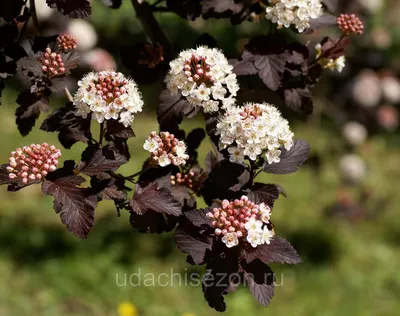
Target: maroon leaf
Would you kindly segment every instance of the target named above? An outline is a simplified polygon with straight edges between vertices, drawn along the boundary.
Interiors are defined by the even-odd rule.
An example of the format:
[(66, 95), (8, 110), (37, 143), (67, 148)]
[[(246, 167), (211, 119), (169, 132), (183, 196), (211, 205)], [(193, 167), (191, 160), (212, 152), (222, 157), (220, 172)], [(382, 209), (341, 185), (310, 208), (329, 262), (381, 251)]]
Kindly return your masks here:
[(177, 229), (174, 236), (174, 240), (179, 250), (184, 253), (190, 255), (193, 262), (197, 265), (203, 264), (204, 260), (207, 250), (211, 251), (212, 246), (211, 241), (206, 238), (199, 236), (196, 238), (190, 235), (181, 229)]
[(258, 259), (267, 264), (271, 263), (294, 264), (302, 263), (301, 259), (293, 247), (286, 239), (276, 236), (275, 235), (269, 245), (267, 244), (260, 245), (255, 248), (248, 250), (246, 256), (246, 261), (249, 263), (254, 260)]
[(242, 189), (244, 189), (250, 179), (248, 170), (242, 165), (231, 162), (227, 160), (223, 160), (210, 172), (205, 182), (201, 192), (205, 201), (208, 205), (211, 205), (214, 199), (232, 199), (240, 197), (242, 194)]
[(66, 225), (68, 231), (72, 232), (76, 236), (82, 238), (86, 238), (90, 230), (94, 223), (94, 210), (97, 204), (97, 200), (95, 196), (88, 194), (89, 190), (77, 186), (80, 185), (86, 180), (79, 176), (74, 175), (43, 181), (42, 192), (48, 195), (53, 195), (55, 211), (60, 214), (61, 221)]
[(184, 216), (195, 226), (200, 227), (205, 225), (206, 226), (211, 226), (211, 222), (210, 218), (207, 217), (206, 214), (209, 210), (210, 209), (201, 209), (197, 210), (192, 210), (185, 212), (184, 211)]
[(245, 264), (243, 268), (245, 269), (244, 278), (246, 283), (247, 283), (249, 290), (259, 303), (265, 307), (268, 306), (274, 294), (275, 289), (274, 284), (275, 277), (273, 272), (270, 267), (266, 265), (262, 262), (257, 259), (249, 264)]
[(130, 201), (130, 205), (133, 212), (139, 215), (142, 215), (146, 213), (151, 211), (159, 213), (163, 213), (175, 216), (180, 216), (182, 212), (180, 203), (175, 200), (171, 194), (167, 189), (163, 188), (158, 189), (156, 182), (143, 187), (137, 184), (135, 193), (133, 197)]
[(88, 157), (83, 157), (83, 161), (79, 163), (78, 168), (79, 171), (90, 176), (96, 175), (102, 173), (106, 171), (114, 171), (127, 162), (126, 158), (118, 153), (113, 151), (109, 147), (99, 148), (95, 148), (89, 147), (85, 150), (88, 151), (82, 155)]
[(263, 81), (266, 86), (275, 92), (281, 84), (284, 68), (285, 70), (285, 64), (286, 60), (280, 55), (254, 55), (254, 65), (257, 70), (260, 77)]
[(312, 114), (313, 110), (313, 104), (310, 91), (307, 89), (296, 88), (298, 89), (288, 89), (284, 90), (284, 98), (287, 106), (294, 110), (294, 111), (299, 112), (305, 114)]
[(160, 103), (157, 109), (157, 114), (158, 120), (162, 128), (166, 128), (170, 126), (174, 126), (182, 121), (184, 116), (189, 117), (193, 117), (198, 111), (195, 106), (191, 104), (179, 95), (171, 95), (170, 91), (166, 89), (160, 93)]
[(39, 117), (41, 112), (48, 112), (50, 108), (48, 99), (39, 94), (32, 93), (27, 89), (18, 96), (16, 103), (20, 105), (16, 111), (16, 123), (21, 134), (21, 135), (25, 136), (29, 134), (36, 122)]
[(91, 13), (90, 1), (86, 0), (46, 0), (46, 2), (50, 8), (55, 8), (60, 12), (65, 15), (67, 15), (71, 18), (84, 18), (88, 17)]
[(296, 140), (292, 147), (289, 151), (284, 148), (281, 148), (280, 163), (274, 163), (270, 164), (266, 161), (263, 166), (263, 170), (268, 173), (281, 174), (287, 174), (291, 173), (296, 172), (299, 168), (307, 159), (309, 155), (310, 148), (308, 144), (303, 140)]
[(263, 203), (268, 204), (266, 205), (272, 206), (282, 191), (284, 192), (282, 188), (278, 185), (272, 184), (266, 184), (256, 183), (255, 186), (252, 191), (248, 194), (248, 198), (258, 204)]
[(133, 133), (132, 127), (126, 127), (122, 124), (118, 122), (115, 120), (108, 120), (106, 123), (107, 129), (106, 134), (105, 136), (108, 141), (112, 135), (112, 137), (117, 137), (125, 139), (127, 139), (135, 136), (134, 131)]

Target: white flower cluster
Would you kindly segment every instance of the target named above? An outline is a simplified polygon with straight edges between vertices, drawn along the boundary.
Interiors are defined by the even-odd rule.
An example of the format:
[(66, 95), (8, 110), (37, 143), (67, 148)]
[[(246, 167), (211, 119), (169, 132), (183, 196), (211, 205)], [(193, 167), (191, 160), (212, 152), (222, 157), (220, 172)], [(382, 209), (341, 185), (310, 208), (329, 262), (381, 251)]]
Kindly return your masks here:
[[(322, 58), (318, 61), (320, 65), (324, 68), (325, 68), (329, 69), (333, 71), (336, 70), (340, 73), (342, 72), (346, 65), (346, 59), (344, 55), (341, 56), (335, 59)], [(316, 51), (316, 57), (317, 59), (321, 56), (322, 52), (322, 48), (321, 44), (317, 44), (315, 47)]]
[(179, 57), (169, 63), (171, 68), (165, 79), (166, 86), (172, 95), (180, 94), (184, 97), (191, 103), (203, 109), (205, 113), (214, 112), (218, 111), (220, 107), (225, 108), (230, 108), (235, 102), (235, 97), (239, 88), (237, 81), (236, 75), (232, 72), (233, 68), (221, 51), (215, 48), (210, 48), (201, 46), (196, 49), (191, 49), (180, 52)]
[(294, 134), (291, 131), (287, 120), (282, 117), (278, 109), (269, 104), (246, 103), (242, 108), (233, 108), (227, 111), (223, 117), (217, 125), (217, 130), (216, 134), (221, 136), (219, 145), (220, 149), (228, 148), (231, 162), (243, 163), (245, 156), (249, 157), (253, 161), (265, 151), (265, 156), (269, 164), (279, 162), (281, 152), (280, 147), (283, 146), (288, 150), (292, 147)]
[(79, 88), (74, 97), (74, 105), (76, 109), (75, 115), (85, 118), (92, 112), (92, 118), (96, 120), (100, 123), (110, 119), (118, 120), (126, 127), (130, 126), (134, 119), (134, 113), (141, 112), (143, 105), (143, 100), (136, 84), (133, 80), (125, 78), (122, 73), (111, 71), (103, 71), (99, 72), (91, 72), (84, 77), (78, 82)]
[(299, 32), (303, 32), (305, 29), (310, 27), (309, 19), (315, 19), (319, 17), (323, 14), (323, 8), (322, 4), (320, 0), (270, 0), (269, 5), (266, 10), (266, 18), (277, 24), (281, 27), (283, 26), (288, 27), (291, 25), (295, 25), (295, 26)]

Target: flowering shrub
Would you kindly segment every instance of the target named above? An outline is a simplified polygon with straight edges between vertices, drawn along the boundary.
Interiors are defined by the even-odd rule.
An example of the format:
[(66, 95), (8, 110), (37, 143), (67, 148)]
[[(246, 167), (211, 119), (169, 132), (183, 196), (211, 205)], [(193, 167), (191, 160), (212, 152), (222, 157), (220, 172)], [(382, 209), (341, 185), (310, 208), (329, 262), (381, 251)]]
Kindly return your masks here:
[[(133, 79), (112, 70), (88, 73), (78, 81), (75, 93), (70, 93), (65, 79), (79, 64), (77, 51), (85, 51), (85, 40), (68, 35), (36, 36), (31, 40), (29, 49), (20, 45), (31, 17), (36, 30), (40, 30), (34, 6), (27, 7), (25, 1), (8, 1), (0, 17), (5, 21), (0, 27), (0, 91), (4, 88), (4, 80), (15, 75), (26, 77), (29, 86), (17, 98), (16, 122), (22, 135), (29, 134), (41, 113), (49, 111), (52, 93), (64, 91), (67, 101), (64, 106), (53, 111), (40, 126), (42, 131), (57, 133), (60, 144), (67, 150), (79, 142), (87, 144), (79, 162), (68, 160), (59, 166), (60, 150), (45, 143), (18, 148), (11, 153), (9, 162), (0, 167), (0, 184), (8, 185), (8, 191), (16, 191), (30, 185), (41, 184), (43, 194), (54, 197), (54, 209), (69, 232), (80, 238), (87, 238), (94, 223), (95, 209), (102, 200), (112, 200), (118, 212), (128, 211), (133, 228), (145, 233), (162, 233), (174, 230), (174, 240), (178, 249), (187, 255), (187, 263), (206, 266), (203, 285), (204, 296), (210, 306), (218, 311), (225, 311), (224, 295), (234, 291), (240, 282), (247, 284), (251, 293), (264, 306), (268, 306), (274, 294), (273, 273), (268, 263), (298, 264), (302, 260), (288, 241), (276, 234), (270, 218), (276, 200), (286, 193), (280, 185), (256, 182), (259, 173), (287, 174), (296, 172), (308, 158), (310, 147), (305, 141), (295, 139), (288, 122), (281, 114), (281, 106), (306, 116), (313, 112), (312, 90), (322, 74), (322, 68), (342, 70), (349, 37), (361, 33), (363, 29), (361, 21), (354, 16), (341, 15), (337, 18), (323, 13), (322, 1), (316, 0), (252, 0), (156, 1), (152, 6), (146, 1), (132, 0), (133, 7), (152, 43), (139, 42), (121, 52), (121, 59)], [(196, 47), (176, 53), (179, 43), (170, 43), (153, 15), (158, 11), (171, 11), (186, 19), (193, 20), (200, 16), (204, 18), (230, 18), (233, 24), (265, 16), (270, 22), (269, 33), (251, 38), (240, 55), (228, 60), (213, 38), (203, 36)], [(140, 171), (129, 175), (122, 175), (116, 171), (131, 159), (127, 141), (135, 136), (133, 129), (144, 104), (137, 82), (151, 84), (162, 77), (166, 88), (161, 92), (157, 112), (160, 132), (152, 131), (142, 147), (151, 154)], [(321, 26), (333, 26), (342, 33), (340, 38), (324, 38), (317, 48), (317, 54), (299, 42), (289, 42), (280, 28), (292, 26), (295, 32), (311, 32)], [(90, 1), (46, 0), (49, 6), (72, 18), (85, 18), (91, 14)], [(199, 112), (204, 115), (205, 129), (197, 128), (187, 133), (179, 127), (183, 119), (192, 117)], [(205, 163), (198, 161), (198, 148), (207, 134), (216, 149), (208, 154)], [(354, 144), (363, 141), (354, 125), (346, 127), (345, 132)], [(353, 178), (360, 177), (364, 168), (343, 169)], [(273, 94), (276, 106), (255, 99), (265, 98), (263, 92)], [(203, 199), (208, 207), (199, 210), (195, 196)], [(118, 8), (122, 2), (110, 0), (106, 3), (112, 8)], [(99, 125), (99, 137), (93, 136), (92, 125)]]

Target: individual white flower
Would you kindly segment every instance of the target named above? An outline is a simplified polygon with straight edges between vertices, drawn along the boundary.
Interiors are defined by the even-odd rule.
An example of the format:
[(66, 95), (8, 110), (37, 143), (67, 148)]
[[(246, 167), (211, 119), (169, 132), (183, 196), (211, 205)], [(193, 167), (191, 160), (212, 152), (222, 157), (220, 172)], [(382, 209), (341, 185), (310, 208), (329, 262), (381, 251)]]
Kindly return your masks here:
[(366, 128), (361, 124), (357, 122), (353, 121), (345, 124), (343, 128), (343, 135), (344, 135), (346, 139), (351, 145), (356, 146), (363, 144), (365, 142), (368, 133)]
[(143, 147), (146, 150), (152, 153), (156, 152), (157, 151), (159, 147), (159, 143), (158, 143), (157, 139), (153, 138), (149, 138), (147, 139), (146, 139), (144, 144)]
[(270, 230), (269, 230), (267, 226), (264, 226), (263, 230), (261, 234), (261, 244), (270, 244), (271, 240), (274, 236), (274, 232)]
[(288, 28), (292, 25), (294, 25), (300, 33), (310, 26), (310, 20), (315, 19), (323, 15), (323, 8), (322, 4), (320, 0), (270, 0), (269, 5), (266, 9), (266, 18), (272, 21), (272, 23), (277, 23), (279, 27), (284, 27)]
[(236, 76), (233, 72), (233, 68), (221, 51), (215, 48), (210, 48), (201, 46), (196, 49), (182, 51), (177, 58), (170, 63), (170, 70), (165, 79), (166, 86), (172, 95), (180, 94), (191, 103), (198, 107), (203, 108), (204, 112), (216, 112), (221, 108), (225, 108), (234, 103), (234, 97), (239, 89)]
[(247, 235), (247, 240), (251, 245), (251, 246), (255, 248), (256, 247), (261, 244), (262, 244), (262, 237), (261, 232), (257, 231), (249, 231)]
[(246, 228), (248, 232), (254, 232), (258, 233), (261, 232), (261, 228), (263, 224), (263, 222), (252, 217), (252, 218), (248, 219), (250, 220), (245, 224), (245, 228)]
[(74, 105), (76, 109), (75, 115), (85, 118), (92, 111), (92, 119), (96, 120), (100, 123), (110, 119), (117, 120), (126, 127), (132, 124), (134, 117), (133, 113), (142, 112), (143, 100), (135, 82), (132, 80), (125, 78), (123, 74), (112, 71), (102, 71), (100, 72), (93, 72), (86, 75), (78, 83), (79, 88), (74, 97)]
[(168, 154), (162, 154), (162, 155), (158, 157), (158, 162), (161, 167), (167, 166), (167, 165), (171, 164), (171, 160), (169, 159)]
[(220, 136), (219, 143), (219, 148), (224, 149), (228, 147), (229, 152), (231, 161), (237, 161), (237, 158), (243, 155), (254, 161), (263, 153), (267, 159), (268, 163), (280, 162), (279, 158), (281, 153), (280, 147), (283, 146), (289, 151), (293, 145), (293, 139), (294, 135), (291, 131), (288, 122), (283, 118), (278, 110), (273, 105), (267, 104), (248, 103), (241, 108), (233, 107), (228, 110), (216, 125), (217, 129), (216, 134)]
[(264, 203), (261, 203), (259, 207), (261, 214), (261, 221), (265, 223), (269, 223), (271, 212), (271, 210), (269, 206)]
[(230, 147), (229, 149), (228, 147), (228, 151), (230, 155), (230, 156), (229, 160), (234, 163), (238, 163), (240, 164), (244, 162), (244, 155), (243, 150), (238, 147)]
[(236, 233), (234, 232), (230, 232), (232, 233), (228, 233), (222, 237), (222, 242), (224, 242), (228, 248), (231, 248), (237, 245), (238, 245), (239, 241)]

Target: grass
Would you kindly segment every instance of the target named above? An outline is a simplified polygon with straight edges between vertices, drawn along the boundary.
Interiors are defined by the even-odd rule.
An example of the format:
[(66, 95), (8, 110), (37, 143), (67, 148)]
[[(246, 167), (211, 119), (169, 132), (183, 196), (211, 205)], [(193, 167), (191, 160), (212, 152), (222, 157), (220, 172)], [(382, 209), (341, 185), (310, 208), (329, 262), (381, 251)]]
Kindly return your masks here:
[[(311, 167), (304, 167), (298, 173), (282, 176), (261, 175), (259, 181), (278, 183), (287, 191), (289, 199), (281, 198), (275, 205), (273, 219), (277, 233), (293, 242), (304, 260), (303, 264), (296, 266), (273, 266), (279, 282), (273, 301), (267, 309), (262, 308), (244, 288), (227, 297), (228, 315), (237, 316), (245, 314), (314, 316), (346, 315), (396, 315), (400, 307), (400, 273), (398, 269), (400, 232), (400, 221), (397, 213), (400, 199), (396, 191), (400, 184), (399, 173), (400, 151), (395, 148), (388, 148), (385, 138), (376, 137), (358, 151), (368, 162), (369, 170), (364, 184), (374, 190), (374, 202), (385, 200), (376, 210), (378, 216), (358, 222), (327, 218), (323, 210), (336, 200), (340, 181), (337, 171), (337, 155), (327, 154), (330, 144), (340, 147), (341, 139), (334, 133), (309, 124), (295, 127), (296, 136), (309, 140), (315, 152), (323, 153), (323, 164), (318, 175)], [(67, 233), (53, 209), (51, 198), (41, 194), (39, 186), (33, 186), (16, 193), (8, 193), (5, 187), (0, 188), (0, 315), (60, 315), (101, 316), (116, 315), (119, 302), (128, 301), (136, 305), (141, 316), (173, 316), (191, 312), (197, 315), (218, 315), (207, 306), (199, 286), (172, 286), (121, 286), (124, 276), (140, 271), (143, 283), (146, 273), (170, 273), (171, 269), (183, 276), (202, 272), (202, 268), (195, 268), (186, 264), (185, 257), (174, 248), (170, 235), (145, 235), (137, 233), (130, 227), (127, 212), (118, 217), (111, 203), (101, 203), (96, 215), (96, 223), (87, 240), (79, 240)], [(45, 141), (58, 144), (56, 135), (42, 132), (36, 127), (29, 136), (22, 138), (15, 127), (13, 114), (15, 95), (6, 91), (4, 103), (8, 105), (1, 109), (0, 128), (2, 150), (0, 154), (1, 161), (5, 161), (11, 150), (28, 143)], [(134, 158), (119, 171), (132, 174), (139, 169), (146, 154), (140, 147), (148, 133), (157, 127), (154, 115), (144, 113), (137, 116), (134, 127), (137, 137), (130, 141), (131, 154)], [(79, 158), (84, 145), (76, 145), (69, 151), (63, 150), (63, 159)], [(211, 147), (206, 141), (200, 148), (200, 162)], [(192, 120), (184, 123), (186, 129), (202, 125), (201, 121)]]

